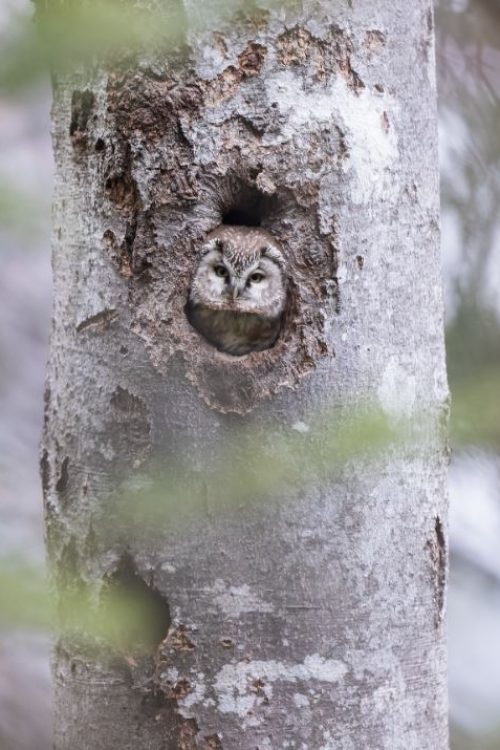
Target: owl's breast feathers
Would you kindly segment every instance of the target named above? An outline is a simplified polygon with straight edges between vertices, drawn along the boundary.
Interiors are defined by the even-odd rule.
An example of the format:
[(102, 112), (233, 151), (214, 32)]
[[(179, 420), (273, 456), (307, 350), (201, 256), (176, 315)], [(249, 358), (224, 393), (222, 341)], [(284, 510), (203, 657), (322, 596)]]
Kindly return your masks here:
[(254, 351), (260, 351), (272, 347), (279, 335), (281, 327), (282, 315), (271, 317), (266, 317), (253, 313), (235, 312), (227, 310), (216, 310), (200, 304), (190, 304), (187, 308), (188, 319), (193, 326), (214, 346), (218, 349), (235, 356), (241, 356)]

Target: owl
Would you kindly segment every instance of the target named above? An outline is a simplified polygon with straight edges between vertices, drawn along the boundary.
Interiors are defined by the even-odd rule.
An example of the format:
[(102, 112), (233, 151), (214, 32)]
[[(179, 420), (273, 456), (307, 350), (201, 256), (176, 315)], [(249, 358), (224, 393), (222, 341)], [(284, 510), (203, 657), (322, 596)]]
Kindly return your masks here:
[(200, 258), (191, 284), (186, 312), (189, 322), (206, 340), (219, 350), (235, 356), (240, 356), (272, 347), (280, 334), (286, 302), (286, 263), (279, 245), (269, 233), (259, 228), (223, 225), (210, 233), (201, 248)]

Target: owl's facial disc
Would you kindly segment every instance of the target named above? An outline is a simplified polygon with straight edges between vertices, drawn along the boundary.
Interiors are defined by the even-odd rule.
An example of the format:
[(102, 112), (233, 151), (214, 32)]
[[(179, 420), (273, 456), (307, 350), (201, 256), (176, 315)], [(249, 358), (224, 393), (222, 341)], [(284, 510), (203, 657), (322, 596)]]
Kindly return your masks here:
[(221, 236), (209, 238), (202, 249), (202, 258), (191, 288), (190, 297), (192, 302), (203, 305), (214, 310), (224, 310), (239, 314), (249, 314), (273, 317), (282, 312), (286, 297), (286, 278), (284, 274), (283, 256), (273, 243), (259, 233), (246, 232), (241, 227), (238, 232), (229, 226), (225, 231), (224, 240)]
[(231, 309), (244, 309), (245, 301), (251, 303), (254, 299), (252, 287), (256, 285), (261, 285), (261, 293), (265, 291), (267, 276), (264, 268), (261, 268), (261, 262), (257, 261), (247, 268), (239, 272), (233, 267), (229, 258), (225, 257), (223, 251), (217, 248), (207, 255), (207, 260), (209, 289), (214, 302), (221, 304), (226, 299), (231, 305)]

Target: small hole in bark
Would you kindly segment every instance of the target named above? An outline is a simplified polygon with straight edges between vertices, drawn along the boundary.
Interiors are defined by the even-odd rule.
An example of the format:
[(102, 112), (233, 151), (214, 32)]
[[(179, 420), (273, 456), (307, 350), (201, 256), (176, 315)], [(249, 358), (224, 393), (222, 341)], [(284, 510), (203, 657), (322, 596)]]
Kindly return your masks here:
[(103, 139), (102, 138), (98, 138), (95, 144), (95, 148), (96, 152), (101, 152), (105, 150), (105, 143)]
[(74, 136), (78, 133), (84, 133), (87, 129), (88, 124), (92, 110), (94, 106), (95, 100), (94, 94), (90, 90), (78, 91), (72, 92), (71, 107), (70, 136)]
[(182, 678), (170, 686), (167, 692), (167, 697), (171, 699), (176, 701), (181, 700), (187, 696), (191, 691), (192, 687), (190, 682), (186, 679)]
[(431, 559), (434, 583), (436, 609), (435, 622), (437, 628), (442, 622), (445, 600), (446, 581), (447, 567), (447, 547), (444, 527), (440, 517), (436, 516), (434, 522), (434, 535), (427, 543)]
[(215, 734), (204, 737), (204, 750), (223, 750), (223, 746), (218, 734)]
[(40, 470), (42, 482), (42, 488), (45, 498), (49, 490), (50, 484), (50, 466), (48, 450), (44, 449), (41, 456), (40, 461)]
[(440, 517), (436, 515), (435, 522), (436, 554), (436, 595), (439, 621), (441, 621), (443, 613), (446, 587), (446, 575), (447, 557), (446, 540), (443, 525)]
[(65, 457), (62, 462), (59, 476), (58, 480), (56, 484), (56, 490), (58, 494), (63, 494), (66, 490), (68, 485), (69, 475), (68, 470), (69, 462), (69, 458)]
[(101, 611), (105, 632), (109, 634), (111, 643), (120, 649), (146, 651), (152, 654), (166, 636), (171, 624), (170, 610), (167, 601), (151, 584), (146, 583), (137, 570), (133, 560), (129, 555), (124, 555), (116, 571), (107, 578), (101, 601)]

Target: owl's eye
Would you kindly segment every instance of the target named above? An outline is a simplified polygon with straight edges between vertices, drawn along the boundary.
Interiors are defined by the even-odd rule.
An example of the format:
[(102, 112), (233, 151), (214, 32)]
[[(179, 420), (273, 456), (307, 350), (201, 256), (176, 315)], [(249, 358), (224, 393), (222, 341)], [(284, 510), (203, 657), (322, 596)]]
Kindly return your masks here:
[(260, 283), (264, 278), (264, 274), (263, 274), (259, 272), (255, 272), (251, 274), (249, 278), (252, 283)]
[(214, 267), (214, 269), (215, 275), (221, 278), (227, 278), (228, 276), (228, 272), (227, 268), (223, 265), (218, 265)]

